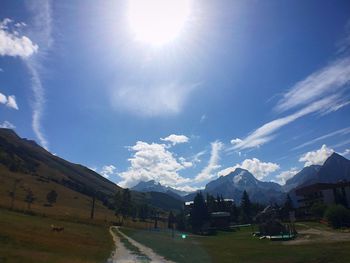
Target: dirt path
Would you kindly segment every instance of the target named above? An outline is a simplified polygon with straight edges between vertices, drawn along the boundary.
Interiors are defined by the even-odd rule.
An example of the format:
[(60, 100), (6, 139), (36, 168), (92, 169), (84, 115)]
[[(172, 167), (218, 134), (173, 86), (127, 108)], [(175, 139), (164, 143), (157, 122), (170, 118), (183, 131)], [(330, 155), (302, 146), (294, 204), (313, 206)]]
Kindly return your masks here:
[(314, 228), (310, 228), (308, 229), (299, 231), (299, 237), (294, 240), (288, 241), (283, 243), (283, 244), (288, 245), (295, 245), (312, 243), (316, 243), (325, 242), (323, 243), (335, 242), (350, 241), (350, 233), (335, 232), (335, 231), (322, 230)]
[[(172, 261), (170, 261), (157, 254), (150, 248), (143, 245), (129, 237), (120, 231), (117, 227), (111, 227), (110, 232), (113, 237), (114, 241), (116, 245), (116, 250), (113, 254), (111, 258), (109, 259), (108, 263), (133, 263), (144, 262), (165, 263), (175, 263)], [(139, 249), (142, 254), (147, 256), (148, 259), (142, 258), (137, 254), (134, 253), (127, 249), (118, 236), (112, 230), (112, 228), (116, 231), (123, 237), (129, 241), (132, 245)]]

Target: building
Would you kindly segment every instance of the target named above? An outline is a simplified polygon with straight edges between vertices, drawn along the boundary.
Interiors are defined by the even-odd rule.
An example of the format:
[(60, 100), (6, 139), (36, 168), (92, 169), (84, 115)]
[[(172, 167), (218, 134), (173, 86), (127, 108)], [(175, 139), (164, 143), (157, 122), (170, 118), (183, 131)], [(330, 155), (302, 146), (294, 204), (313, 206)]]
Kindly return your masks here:
[(346, 207), (350, 208), (350, 182), (341, 182), (337, 183), (318, 183), (299, 188), (295, 191), (299, 208), (308, 210), (314, 203), (319, 203), (327, 205), (336, 204), (341, 204)]

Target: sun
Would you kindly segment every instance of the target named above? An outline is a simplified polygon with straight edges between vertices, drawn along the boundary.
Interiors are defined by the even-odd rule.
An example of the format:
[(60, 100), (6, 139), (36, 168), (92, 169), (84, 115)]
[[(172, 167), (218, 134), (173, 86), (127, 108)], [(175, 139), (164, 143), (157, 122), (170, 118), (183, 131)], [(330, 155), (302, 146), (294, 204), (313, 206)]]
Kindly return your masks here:
[(187, 22), (190, 15), (191, 0), (129, 0), (128, 7), (128, 13), (127, 17), (131, 33), (136, 40), (142, 42), (155, 46), (161, 46), (175, 40), (183, 30)]

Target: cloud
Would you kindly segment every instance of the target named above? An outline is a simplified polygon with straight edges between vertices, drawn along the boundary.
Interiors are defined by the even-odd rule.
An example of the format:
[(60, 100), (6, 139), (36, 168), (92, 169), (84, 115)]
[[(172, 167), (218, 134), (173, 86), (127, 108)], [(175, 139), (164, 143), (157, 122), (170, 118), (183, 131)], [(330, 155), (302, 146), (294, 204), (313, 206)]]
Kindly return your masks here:
[(295, 150), (300, 149), (304, 147), (315, 143), (334, 136), (337, 135), (344, 135), (350, 133), (350, 127), (347, 127), (327, 134), (319, 137), (293, 148), (292, 150)]
[(271, 173), (274, 172), (280, 168), (278, 164), (270, 162), (263, 162), (256, 158), (251, 158), (253, 159), (246, 159), (240, 164), (238, 164), (232, 167), (230, 167), (220, 171), (218, 174), (220, 176), (225, 176), (232, 172), (237, 168), (240, 168), (248, 170), (251, 173), (258, 179), (261, 180)]
[(116, 171), (116, 167), (113, 165), (106, 165), (104, 166), (103, 166), (101, 171), (99, 172), (103, 177), (108, 178), (113, 175), (114, 175)]
[(161, 138), (162, 141), (171, 142), (173, 146), (174, 145), (183, 143), (187, 143), (189, 140), (189, 138), (187, 136), (183, 135), (178, 135), (173, 134), (169, 135), (169, 136), (165, 138)]
[(308, 152), (301, 156), (299, 160), (299, 162), (305, 162), (304, 166), (317, 165), (322, 165), (325, 161), (334, 151), (335, 150), (328, 148), (324, 143), (320, 149), (313, 151)]
[(345, 151), (341, 153), (342, 156), (346, 156), (350, 154), (350, 149), (345, 149)]
[(194, 181), (198, 182), (202, 182), (211, 179), (216, 176), (215, 171), (221, 167), (218, 163), (220, 158), (220, 152), (222, 149), (224, 145), (220, 141), (216, 141), (211, 143), (211, 155), (207, 166), (195, 177)]
[(8, 101), (6, 105), (11, 108), (18, 110), (19, 109), (17, 104), (16, 99), (14, 95), (10, 95), (9, 97), (8, 95)]
[(173, 153), (170, 152), (165, 144), (150, 143), (139, 141), (133, 146), (128, 149), (133, 152), (133, 156), (129, 160), (131, 164), (127, 171), (118, 174), (123, 180), (118, 184), (124, 187), (131, 187), (141, 181), (145, 181), (154, 180), (166, 186), (178, 186), (189, 181), (190, 180), (179, 175), (179, 171), (187, 168), (188, 167), (174, 157)]
[(33, 43), (27, 36), (19, 36), (18, 31), (10, 30), (10, 25), (14, 22), (10, 19), (6, 18), (0, 22), (0, 56), (9, 56), (25, 58), (29, 57), (38, 51), (38, 45)]
[(115, 90), (112, 98), (112, 102), (115, 107), (122, 110), (126, 110), (134, 114), (146, 117), (150, 117), (172, 115), (180, 113), (192, 91), (198, 87), (198, 85), (190, 84), (180, 84), (174, 83), (160, 84), (153, 84), (142, 86), (137, 86), (128, 85)]
[(44, 148), (48, 149), (48, 142), (42, 128), (42, 118), (44, 114), (45, 104), (45, 90), (41, 79), (41, 75), (44, 74), (44, 70), (43, 63), (53, 43), (52, 32), (52, 19), (51, 0), (32, 0), (27, 2), (27, 6), (32, 15), (32, 20), (30, 26), (29, 34), (35, 38), (40, 47), (39, 52), (29, 58), (25, 59), (25, 63), (31, 76), (31, 86), (33, 93), (33, 100), (30, 102), (33, 110), (32, 115), (32, 127), (34, 132), (40, 143)]
[(341, 93), (349, 87), (348, 85), (350, 81), (350, 57), (347, 57), (334, 61), (327, 66), (315, 72), (310, 75), (305, 79), (295, 84), (283, 97), (278, 103), (275, 109), (280, 112), (284, 111), (300, 106), (308, 104), (316, 100), (333, 94), (337, 94)]
[(253, 148), (258, 147), (272, 140), (276, 136), (275, 132), (286, 125), (300, 118), (312, 113), (321, 113), (326, 111), (330, 108), (343, 103), (343, 98), (336, 95), (333, 95), (326, 98), (319, 100), (304, 108), (292, 114), (285, 117), (279, 118), (265, 124), (254, 131), (244, 139), (237, 138), (230, 141), (234, 145), (228, 150), (237, 150)]
[(208, 117), (204, 114), (203, 114), (200, 119), (200, 123), (203, 123), (207, 118)]
[(16, 128), (15, 125), (14, 126), (11, 122), (7, 121), (2, 122), (4, 123), (0, 123), (0, 128), (14, 129)]
[(282, 171), (279, 175), (276, 176), (277, 182), (278, 183), (282, 185), (284, 185), (288, 179), (292, 178), (292, 177), (300, 171), (298, 168), (291, 168), (291, 169), (286, 171)]
[(16, 99), (14, 95), (11, 95), (7, 97), (4, 94), (0, 93), (0, 104), (3, 104), (8, 107), (14, 109), (18, 110), (19, 109), (17, 104)]

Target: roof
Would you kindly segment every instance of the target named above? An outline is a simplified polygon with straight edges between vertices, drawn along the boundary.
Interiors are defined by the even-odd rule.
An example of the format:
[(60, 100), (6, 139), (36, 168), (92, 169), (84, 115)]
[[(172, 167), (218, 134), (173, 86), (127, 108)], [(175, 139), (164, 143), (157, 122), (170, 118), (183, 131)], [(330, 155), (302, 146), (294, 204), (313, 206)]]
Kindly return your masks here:
[(211, 217), (217, 217), (215, 218), (222, 217), (230, 217), (230, 213), (226, 212), (213, 212), (212, 214), (211, 212)]

